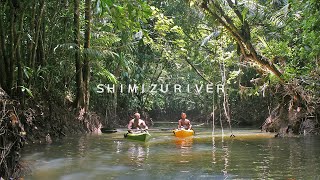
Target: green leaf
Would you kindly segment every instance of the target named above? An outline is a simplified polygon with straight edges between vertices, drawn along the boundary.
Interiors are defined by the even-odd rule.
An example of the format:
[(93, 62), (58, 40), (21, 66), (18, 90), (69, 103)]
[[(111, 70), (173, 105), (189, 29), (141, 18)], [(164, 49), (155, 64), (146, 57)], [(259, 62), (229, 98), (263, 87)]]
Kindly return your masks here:
[(26, 91), (28, 95), (32, 97), (33, 98), (34, 97), (31, 90), (30, 89), (23, 86), (20, 86), (22, 92), (25, 92)]
[(111, 6), (115, 3), (114, 2), (113, 0), (101, 0), (101, 2), (105, 3), (109, 6)]
[(24, 67), (23, 70), (24, 74), (27, 79), (29, 79), (33, 73), (33, 70), (32, 69), (28, 67)]
[(265, 48), (268, 48), (268, 45), (264, 38), (260, 36), (258, 36), (258, 38), (262, 43)]
[(118, 82), (115, 76), (109, 71), (105, 69), (103, 69), (97, 74), (107, 77), (107, 79), (111, 81), (112, 83), (117, 84)]
[(242, 21), (244, 21), (249, 10), (247, 7), (245, 7), (242, 12), (241, 15), (242, 13)]

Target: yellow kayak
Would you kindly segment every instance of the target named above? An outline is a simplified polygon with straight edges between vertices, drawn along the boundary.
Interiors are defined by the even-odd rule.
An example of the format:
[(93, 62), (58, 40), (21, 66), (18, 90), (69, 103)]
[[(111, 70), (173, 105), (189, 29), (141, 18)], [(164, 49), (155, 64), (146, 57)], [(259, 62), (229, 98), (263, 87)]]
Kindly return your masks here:
[(173, 131), (174, 135), (177, 137), (186, 137), (194, 135), (194, 130), (190, 130), (180, 129), (176, 129), (174, 130)]

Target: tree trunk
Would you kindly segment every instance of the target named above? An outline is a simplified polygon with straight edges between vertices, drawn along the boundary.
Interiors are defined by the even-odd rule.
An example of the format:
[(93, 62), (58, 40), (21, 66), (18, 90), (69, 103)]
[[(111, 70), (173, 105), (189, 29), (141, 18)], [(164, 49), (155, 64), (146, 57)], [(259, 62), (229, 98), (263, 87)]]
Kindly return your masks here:
[(84, 55), (84, 61), (83, 74), (84, 92), (84, 106), (85, 112), (87, 112), (89, 107), (90, 91), (89, 87), (90, 73), (90, 68), (89, 61), (88, 50), (90, 47), (90, 41), (91, 23), (91, 0), (85, 0), (85, 31), (84, 44), (84, 48), (86, 51), (86, 53)]
[[(7, 82), (7, 71), (8, 65), (6, 51), (5, 43), (4, 26), (3, 22), (4, 20), (1, 15), (0, 17), (0, 65), (1, 63), (0, 70), (0, 87), (2, 87), (6, 92), (8, 89), (6, 82)], [(3, 6), (0, 6), (0, 13), (2, 14), (4, 13)]]
[[(45, 56), (44, 39), (45, 41), (45, 20), (46, 19), (42, 18), (41, 27), (40, 26), (41, 32), (40, 30), (38, 45), (40, 46), (37, 49), (37, 61), (43, 68), (46, 65)], [(42, 16), (45, 17), (45, 15)]]
[(37, 1), (33, 0), (32, 5), (32, 12), (30, 24), (30, 32), (29, 32), (32, 38), (33, 39), (29, 40), (28, 47), (27, 57), (28, 59), (27, 66), (31, 68), (32, 68), (32, 59), (33, 55), (32, 55), (34, 43), (35, 31), (35, 25), (36, 27), (35, 23), (36, 11), (37, 10), (36, 6), (36, 2)]
[(7, 92), (11, 97), (13, 94), (13, 87), (12, 89), (14, 82), (14, 69), (16, 64), (15, 49), (15, 38), (16, 28), (15, 24), (16, 20), (16, 10), (14, 6), (12, 1), (9, 2), (10, 9), (9, 14), (10, 12), (9, 18), (10, 16), (10, 22), (8, 36), (8, 42), (9, 47), (8, 51), (10, 55), (10, 59), (7, 69), (8, 67), (7, 82), (7, 86), (8, 90)]
[[(113, 101), (114, 113), (113, 118), (116, 118), (117, 117), (117, 113), (118, 99), (118, 90), (119, 86), (117, 85), (115, 85), (115, 91)], [(118, 79), (119, 79), (121, 71), (121, 61), (119, 61), (119, 63), (118, 63), (116, 68), (114, 74), (117, 80)]]
[(1, 51), (2, 47), (2, 43), (0, 43), (0, 65), (1, 63), (0, 70), (0, 87), (3, 87), (4, 88), (6, 80), (5, 64), (4, 59), (4, 55), (2, 49)]
[(31, 63), (31, 68), (34, 69), (35, 69), (35, 62), (36, 56), (36, 52), (38, 48), (40, 32), (41, 27), (42, 23), (43, 13), (44, 15), (45, 0), (41, 0), (40, 3), (40, 8), (38, 17), (36, 23), (35, 32), (34, 41), (34, 45), (32, 50)]
[(19, 18), (19, 23), (18, 30), (19, 30), (17, 34), (16, 41), (16, 55), (18, 70), (17, 87), (17, 91), (16, 93), (20, 99), (20, 101), (23, 109), (24, 103), (24, 93), (23, 93), (21, 88), (23, 85), (23, 67), (21, 52), (21, 37), (23, 33), (23, 24), (24, 14), (24, 10), (22, 10), (22, 11)]
[(80, 6), (80, 0), (74, 0), (74, 34), (75, 52), (75, 56), (76, 76), (76, 97), (75, 104), (74, 104), (76, 108), (79, 108), (84, 106), (83, 100), (84, 100), (83, 94), (83, 90), (82, 71), (82, 66), (80, 52)]

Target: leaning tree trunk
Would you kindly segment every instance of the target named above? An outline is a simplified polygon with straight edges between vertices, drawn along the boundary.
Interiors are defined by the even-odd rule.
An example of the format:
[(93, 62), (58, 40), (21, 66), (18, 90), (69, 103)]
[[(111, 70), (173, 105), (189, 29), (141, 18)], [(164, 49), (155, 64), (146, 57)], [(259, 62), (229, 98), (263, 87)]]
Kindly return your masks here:
[[(240, 50), (241, 54), (240, 58), (245, 60), (254, 62), (260, 65), (265, 71), (269, 71), (273, 73), (279, 79), (282, 86), (283, 93), (285, 93), (284, 97), (290, 97), (288, 98), (284, 98), (278, 102), (281, 104), (291, 104), (289, 109), (285, 114), (281, 108), (278, 109), (281, 116), (275, 121), (279, 121), (277, 126), (278, 132), (285, 128), (285, 132), (289, 132), (290, 127), (295, 126), (305, 118), (306, 118), (308, 113), (298, 119), (296, 118), (292, 118), (292, 112), (296, 112), (301, 114), (301, 104), (306, 104), (307, 99), (303, 97), (302, 91), (296, 90), (302, 87), (297, 84), (289, 83), (285, 81), (282, 74), (268, 58), (260, 55), (259, 54), (254, 47), (251, 40), (250, 28), (249, 24), (245, 18), (243, 18), (242, 14), (237, 5), (237, 1), (227, 0), (227, 4), (231, 9), (241, 23), (240, 26), (237, 27), (234, 22), (230, 15), (225, 12), (218, 1), (210, 0), (203, 0), (201, 6), (211, 17), (219, 22), (230, 34), (236, 42)], [(270, 117), (265, 121), (269, 121), (271, 117)], [(308, 108), (306, 105), (305, 112)]]
[[(240, 11), (236, 8), (234, 4), (231, 0), (227, 0), (229, 5), (242, 23), (240, 28), (236, 27), (231, 17), (226, 14), (218, 2), (214, 1), (209, 2), (204, 0), (202, 4), (202, 8), (206, 11), (215, 19), (230, 33), (237, 43), (241, 51), (242, 56), (245, 60), (252, 61), (260, 65), (264, 68), (272, 72), (276, 76), (278, 77), (281, 82), (284, 82), (281, 72), (276, 68), (270, 60), (258, 54), (255, 49), (251, 42), (251, 38), (250, 29), (248, 22), (244, 19)], [(209, 6), (212, 7), (213, 8), (209, 8)]]

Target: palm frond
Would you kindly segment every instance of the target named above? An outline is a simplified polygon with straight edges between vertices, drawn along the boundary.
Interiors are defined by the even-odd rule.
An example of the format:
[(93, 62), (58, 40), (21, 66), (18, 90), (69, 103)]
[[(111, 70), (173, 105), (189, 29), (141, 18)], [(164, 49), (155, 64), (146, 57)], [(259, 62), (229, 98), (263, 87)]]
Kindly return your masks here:
[(203, 39), (203, 41), (202, 41), (200, 46), (203, 46), (208, 43), (209, 40), (213, 37), (218, 37), (219, 36), (221, 32), (218, 30), (213, 32)]
[(274, 13), (272, 15), (270, 19), (270, 23), (275, 26), (279, 28), (283, 27), (284, 26), (286, 21), (288, 18), (288, 16), (290, 4), (288, 4), (284, 6), (280, 9)]
[(74, 43), (62, 43), (64, 44), (59, 44), (55, 47), (54, 48), (53, 50), (55, 54), (57, 50), (75, 50), (76, 44)]
[(91, 60), (104, 59), (112, 57), (110, 58), (114, 58), (119, 55), (115, 52), (108, 50), (99, 50), (91, 48), (87, 48), (83, 50), (83, 53), (89, 56)]

